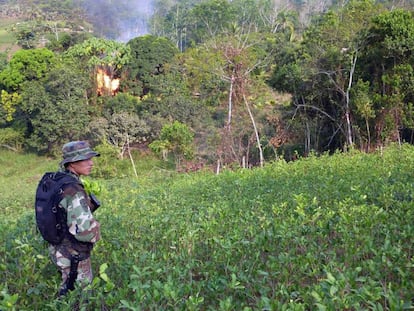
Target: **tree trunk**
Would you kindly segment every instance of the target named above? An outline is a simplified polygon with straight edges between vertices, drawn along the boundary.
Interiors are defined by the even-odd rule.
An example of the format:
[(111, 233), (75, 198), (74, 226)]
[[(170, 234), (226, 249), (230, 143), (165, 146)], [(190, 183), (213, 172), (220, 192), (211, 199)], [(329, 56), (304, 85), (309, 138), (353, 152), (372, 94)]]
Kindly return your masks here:
[(260, 139), (256, 124), (253, 116), (251, 111), (247, 100), (245, 96), (246, 95), (243, 95), (243, 99), (245, 103), (246, 107), (253, 125), (254, 131), (256, 137), (257, 145), (259, 152), (260, 161), (260, 165), (262, 168), (264, 164), (264, 160), (263, 153), (260, 141)]
[(232, 117), (232, 99), (233, 91), (234, 81), (235, 79), (233, 75), (230, 80), (229, 98), (228, 99), (228, 117), (227, 124), (229, 131), (230, 129)]
[(351, 67), (349, 75), (349, 79), (348, 86), (345, 93), (345, 114), (347, 126), (347, 143), (349, 147), (353, 147), (352, 130), (352, 126), (350, 118), (350, 96), (349, 94), (352, 86), (353, 76), (354, 73), (357, 60), (357, 52), (355, 52), (355, 56), (353, 57), (352, 58), (351, 63)]
[(135, 164), (130, 151), (129, 137), (127, 134), (127, 143), (126, 141), (127, 145), (127, 149), (128, 153), (133, 169), (135, 176), (136, 177), (138, 178), (138, 175), (136, 169)]

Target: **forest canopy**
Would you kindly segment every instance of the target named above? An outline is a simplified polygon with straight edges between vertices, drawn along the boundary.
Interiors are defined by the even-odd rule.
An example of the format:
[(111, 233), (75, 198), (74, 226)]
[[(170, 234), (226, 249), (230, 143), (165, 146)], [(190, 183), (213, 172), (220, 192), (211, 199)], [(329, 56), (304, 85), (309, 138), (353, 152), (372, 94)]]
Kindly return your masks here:
[(9, 0), (0, 2), (2, 19), (12, 21), (4, 28), (13, 36), (17, 49), (2, 52), (0, 60), (0, 145), (6, 148), (54, 155), (65, 140), (86, 139), (95, 144), (109, 145), (121, 155), (132, 146), (145, 147), (183, 167), (189, 162), (227, 166), (254, 166), (283, 157), (288, 160), (314, 152), (319, 153), (356, 148), (367, 151), (395, 142), (414, 142), (414, 61), (412, 53), (414, 46), (413, 4), (409, 2), (350, 1), (345, 3), (315, 1), (282, 3), (268, 0), (213, 0), (153, 1), (133, 7), (130, 1), (119, 0), (115, 5), (110, 0), (88, 1)]

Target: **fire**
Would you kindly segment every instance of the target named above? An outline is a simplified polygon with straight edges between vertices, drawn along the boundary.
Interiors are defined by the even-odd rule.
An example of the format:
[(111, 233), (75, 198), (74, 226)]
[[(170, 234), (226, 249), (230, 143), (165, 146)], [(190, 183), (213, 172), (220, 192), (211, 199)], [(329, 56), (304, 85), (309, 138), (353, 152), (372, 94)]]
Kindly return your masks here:
[(97, 83), (97, 93), (98, 95), (102, 95), (107, 94), (114, 95), (118, 92), (120, 81), (120, 79), (115, 79), (112, 74), (108, 74), (107, 71), (102, 68), (98, 68), (97, 71), (96, 75)]

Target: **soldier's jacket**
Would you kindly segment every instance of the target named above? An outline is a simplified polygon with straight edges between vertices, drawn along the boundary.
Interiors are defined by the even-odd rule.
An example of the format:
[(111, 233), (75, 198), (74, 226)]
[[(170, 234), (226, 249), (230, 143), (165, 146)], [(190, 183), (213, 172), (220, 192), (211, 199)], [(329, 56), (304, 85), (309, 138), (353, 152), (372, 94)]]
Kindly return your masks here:
[[(67, 211), (67, 225), (70, 234), (73, 238), (70, 240), (74, 241), (85, 242), (95, 244), (100, 238), (100, 224), (94, 217), (91, 211), (93, 205), (81, 184), (71, 184), (64, 186), (63, 197), (59, 204)], [(66, 171), (69, 174), (80, 182), (80, 180), (78, 176), (70, 172)], [(66, 238), (61, 244), (68, 244)], [(63, 171), (62, 167), (60, 170)]]
[(100, 224), (94, 217), (91, 211), (92, 205), (82, 186), (74, 184), (75, 185), (69, 185), (64, 188), (64, 196), (60, 203), (61, 206), (64, 207), (67, 212), (67, 224), (70, 234), (74, 236), (75, 239), (81, 242), (85, 242), (96, 243), (100, 238)]

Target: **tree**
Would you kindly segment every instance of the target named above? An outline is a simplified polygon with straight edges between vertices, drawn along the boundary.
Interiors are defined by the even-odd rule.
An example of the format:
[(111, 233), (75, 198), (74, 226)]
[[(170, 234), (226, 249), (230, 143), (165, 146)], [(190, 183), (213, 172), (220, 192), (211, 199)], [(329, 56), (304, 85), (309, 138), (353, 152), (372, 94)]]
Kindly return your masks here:
[(371, 122), (375, 117), (376, 112), (375, 111), (372, 95), (369, 89), (369, 81), (365, 82), (359, 79), (353, 89), (351, 95), (357, 114), (356, 115), (356, 119), (359, 115), (365, 123), (365, 129), (366, 131), (365, 136), (362, 130), (360, 135), (365, 137), (360, 137), (361, 143), (361, 147), (367, 151), (368, 151), (371, 144), (372, 137), (370, 125)]
[(93, 89), (88, 90), (88, 95), (92, 98), (92, 102), (95, 102), (97, 96), (113, 96), (119, 90), (119, 80), (124, 66), (129, 62), (130, 50), (126, 44), (117, 42), (112, 40), (101, 39), (93, 37), (69, 48), (63, 55), (65, 60), (80, 64), (83, 69), (83, 75), (88, 75)]
[[(221, 163), (228, 164), (237, 161), (241, 165), (249, 163), (249, 156), (251, 141), (255, 141), (259, 156), (258, 162), (262, 166), (264, 161), (257, 123), (254, 116), (254, 107), (266, 102), (267, 89), (260, 71), (266, 66), (267, 57), (261, 37), (253, 34), (243, 34), (237, 33), (236, 35), (230, 34), (219, 36), (212, 39), (206, 44), (189, 55), (185, 69), (185, 73), (190, 79), (194, 77), (204, 77), (203, 82), (213, 86), (220, 106), (226, 105), (227, 116), (222, 122), (222, 141), (216, 153)], [(193, 82), (194, 87), (204, 87)], [(246, 121), (251, 124), (251, 127), (246, 125)], [(258, 88), (264, 92), (256, 92)]]
[(361, 78), (370, 83), (370, 90), (376, 117), (372, 126), (375, 131), (377, 144), (383, 144), (389, 141), (401, 141), (400, 131), (405, 127), (412, 128), (414, 120), (413, 110), (414, 94), (413, 90), (414, 84), (414, 58), (412, 54), (414, 47), (414, 22), (412, 12), (400, 9), (382, 13), (373, 18), (373, 22), (367, 33), (367, 45), (363, 52), (361, 59), (363, 63), (362, 69), (368, 74), (361, 75)]
[(109, 66), (114, 71), (113, 74), (119, 74), (120, 69), (129, 62), (130, 54), (129, 47), (123, 43), (120, 43), (115, 41), (93, 37), (68, 49), (64, 56), (74, 61), (79, 61), (89, 69), (99, 66)]
[(20, 91), (23, 83), (27, 81), (33, 81), (42, 80), (55, 64), (57, 60), (53, 52), (45, 48), (39, 48), (41, 49), (25, 50), (20, 50), (14, 53), (9, 63), (5, 69), (0, 72), (0, 84), (10, 91)]
[(0, 71), (4, 70), (4, 67), (5, 69), (8, 63), (8, 54), (5, 52), (0, 52)]
[[(359, 76), (359, 67), (361, 51), (366, 43), (364, 33), (370, 26), (371, 18), (381, 10), (381, 6), (376, 6), (370, 1), (352, 1), (336, 11), (332, 10), (314, 20), (304, 34), (302, 45), (293, 51), (289, 51), (289, 56), (285, 58), (285, 62), (276, 67), (274, 78), (275, 86), (282, 90), (288, 90), (293, 93), (294, 115), (303, 117), (306, 136), (311, 137), (310, 132), (316, 133), (320, 136), (304, 140), (310, 143), (305, 148), (308, 153), (311, 149), (320, 150), (334, 150), (338, 148), (345, 149), (353, 146), (355, 134), (353, 131), (357, 125), (352, 123), (356, 116), (357, 111), (351, 100), (351, 94), (354, 83)], [(318, 120), (316, 124), (319, 128), (314, 130), (309, 127), (309, 119)]]
[[(151, 120), (155, 116), (162, 119), (164, 123), (169, 123), (173, 121), (178, 121), (187, 124), (193, 128), (198, 128), (201, 124), (208, 114), (206, 107), (198, 100), (197, 96), (193, 96), (190, 91), (181, 70), (176, 67), (176, 63), (172, 63), (166, 69), (164, 73), (153, 77), (152, 82), (152, 91), (142, 99), (142, 115)], [(160, 132), (154, 129), (154, 132), (158, 135)]]
[(161, 131), (159, 139), (152, 142), (149, 146), (153, 152), (162, 156), (166, 160), (169, 153), (172, 153), (176, 162), (177, 169), (181, 164), (184, 159), (191, 159), (194, 154), (194, 150), (193, 141), (194, 135), (186, 125), (175, 120), (172, 124), (168, 125), (164, 125)]
[(197, 4), (188, 12), (187, 23), (185, 30), (186, 32), (186, 40), (188, 46), (193, 46), (226, 32), (234, 25), (238, 12), (235, 11), (231, 3), (226, 0), (212, 0), (208, 1), (204, 1)]
[(92, 34), (84, 32), (79, 33), (75, 32), (76, 33), (64, 33), (60, 35), (58, 39), (49, 42), (46, 46), (49, 49), (55, 52), (61, 53), (66, 51), (71, 47), (81, 43), (91, 38)]
[(123, 71), (124, 71), (125, 75), (121, 86), (123, 90), (138, 96), (142, 96), (148, 94), (152, 89), (152, 84), (155, 77), (164, 73), (165, 69), (165, 65), (169, 63), (178, 52), (177, 48), (166, 38), (152, 36), (152, 35), (140, 36), (129, 41), (127, 45), (131, 52), (131, 56)]
[(143, 105), (141, 100), (135, 96), (128, 93), (124, 93), (120, 92), (114, 96), (103, 98), (103, 108), (102, 115), (109, 119), (111, 115), (118, 113), (126, 112), (133, 114), (140, 114), (143, 109)]
[(125, 151), (129, 153), (131, 144), (138, 143), (142, 143), (148, 140), (150, 129), (148, 126), (146, 121), (142, 119), (135, 113), (131, 113), (126, 111), (124, 112), (116, 112), (107, 119), (102, 117), (100, 118), (95, 118), (89, 125), (89, 131), (97, 141), (104, 141), (116, 147), (119, 152), (119, 156), (123, 158)]
[(190, 13), (192, 9), (197, 3), (202, 2), (199, 0), (158, 0), (153, 2), (154, 11), (149, 22), (151, 30), (150, 33), (158, 37), (164, 37), (168, 39), (182, 52), (191, 45), (192, 40), (188, 32), (190, 27)]
[(308, 51), (314, 51), (313, 55), (316, 56), (316, 66), (315, 70), (317, 75), (322, 75), (321, 80), (326, 88), (325, 94), (339, 104), (333, 109), (325, 110), (336, 118), (344, 119), (344, 123), (338, 120), (339, 130), (344, 136), (345, 145), (352, 147), (353, 143), (353, 135), (352, 131), (350, 93), (353, 83), (358, 56), (365, 43), (359, 34), (366, 29), (369, 25), (371, 17), (376, 15), (378, 11), (371, 1), (360, 2), (354, 1), (349, 3), (343, 8), (336, 12), (331, 11), (330, 13), (324, 16), (323, 20), (308, 31), (305, 39), (305, 43)]
[(41, 153), (52, 153), (66, 141), (81, 139), (86, 139), (85, 129), (90, 119), (88, 104), (85, 98), (85, 87), (88, 83), (85, 77), (82, 77), (74, 64), (62, 64), (49, 72), (43, 82), (37, 81), (27, 81), (22, 88), (22, 106), (16, 122), (25, 123), (26, 129), (26, 145)]
[[(26, 85), (30, 83), (36, 83), (45, 80), (48, 73), (57, 63), (55, 55), (50, 50), (42, 48), (43, 49), (25, 50), (19, 50), (13, 55), (10, 61), (0, 73), (0, 85), (2, 89), (1, 96), (0, 123), (5, 126), (13, 127), (19, 135), (27, 131), (26, 122), (21, 122), (22, 116), (23, 95)], [(41, 108), (44, 103), (39, 103)]]
[(3, 112), (1, 117), (0, 118), (0, 124), (2, 123), (11, 122), (13, 119), (14, 114), (16, 111), (16, 106), (21, 103), (21, 96), (16, 92), (14, 92), (10, 94), (6, 91), (5, 90), (1, 90), (0, 99), (1, 107)]
[(31, 24), (33, 23), (27, 22), (18, 25), (12, 28), (11, 31), (13, 33), (17, 40), (17, 44), (23, 48), (24, 49), (30, 49), (35, 48), (37, 44), (36, 37), (36, 31), (35, 27), (37, 27)]

